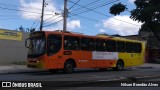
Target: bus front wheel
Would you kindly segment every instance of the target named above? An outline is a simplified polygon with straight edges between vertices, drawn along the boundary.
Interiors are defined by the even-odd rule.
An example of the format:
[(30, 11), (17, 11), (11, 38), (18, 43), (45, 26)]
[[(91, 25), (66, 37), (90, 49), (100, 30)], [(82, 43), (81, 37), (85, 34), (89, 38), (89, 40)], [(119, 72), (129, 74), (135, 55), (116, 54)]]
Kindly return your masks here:
[(117, 71), (122, 71), (124, 67), (124, 64), (122, 60), (118, 60), (116, 66), (117, 67), (112, 68)]
[(74, 70), (74, 66), (72, 62), (73, 61), (67, 61), (66, 63), (65, 61), (64, 67), (64, 71), (63, 69), (64, 73), (65, 73), (69, 74), (73, 72)]

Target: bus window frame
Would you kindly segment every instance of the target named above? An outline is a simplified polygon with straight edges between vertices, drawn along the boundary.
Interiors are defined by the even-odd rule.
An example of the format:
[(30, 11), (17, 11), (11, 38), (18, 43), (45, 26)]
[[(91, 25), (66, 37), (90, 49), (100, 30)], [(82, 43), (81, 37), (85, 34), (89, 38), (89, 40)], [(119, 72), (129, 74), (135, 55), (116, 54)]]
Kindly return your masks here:
[[(142, 51), (142, 43), (134, 42), (134, 52), (137, 53), (141, 53)], [(135, 46), (135, 44), (139, 44), (140, 46), (140, 48)], [(141, 50), (136, 51), (137, 48)]]
[[(116, 43), (117, 45), (116, 40), (106, 40), (106, 45), (108, 53), (109, 52), (117, 52), (116, 45), (117, 47)], [(114, 41), (115, 44), (111, 45), (108, 44), (109, 41)], [(111, 49), (114, 48), (114, 50)], [(113, 45), (114, 45), (114, 46), (113, 47)]]
[[(121, 52), (122, 53), (126, 52), (126, 42), (125, 41), (121, 41), (117, 40), (116, 44), (116, 48), (117, 52)], [(120, 46), (119, 43), (123, 43), (124, 44)], [(119, 49), (120, 47), (120, 51)]]
[[(77, 36), (64, 35), (63, 39), (64, 41), (63, 41), (64, 43), (63, 43), (63, 48), (64, 50), (79, 51), (80, 50), (80, 37), (77, 37)], [(73, 40), (75, 39), (75, 41), (76, 41), (76, 39), (78, 40), (76, 45), (75, 44), (73, 44), (73, 42), (76, 43), (76, 42), (72, 41)], [(66, 41), (67, 40), (66, 37), (69, 38), (68, 41)], [(70, 45), (66, 46), (67, 44), (70, 44)], [(74, 47), (73, 45), (75, 45)], [(71, 43), (68, 43), (71, 42)], [(75, 39), (75, 38), (77, 38)], [(73, 38), (74, 38), (74, 39)]]
[[(96, 39), (95, 42), (95, 47), (96, 51), (103, 51), (101, 52), (107, 51), (106, 42), (106, 40), (104, 39)], [(97, 46), (98, 44), (99, 46)], [(99, 44), (100, 44), (101, 45), (99, 45)]]
[[(126, 47), (125, 52), (128, 53), (134, 53), (134, 42), (130, 42), (126, 42), (125, 49)], [(131, 44), (132, 43), (132, 45), (129, 46), (126, 44), (130, 43)], [(129, 50), (130, 48), (130, 52)], [(129, 49), (128, 50), (128, 48), (129, 48)]]
[[(80, 44), (80, 49), (83, 51), (95, 51), (95, 40), (94, 38), (81, 37), (80, 41), (81, 39)], [(84, 43), (81, 42), (85, 41), (85, 38), (87, 42), (87, 38), (89, 43), (88, 44)], [(86, 45), (86, 48), (82, 46), (85, 45)], [(93, 45), (90, 43), (94, 43)], [(91, 46), (92, 46), (92, 47), (91, 48)]]
[[(62, 35), (58, 34), (49, 34), (47, 37), (47, 48), (46, 52), (47, 50), (47, 55), (50, 56), (51, 56), (57, 53), (61, 50), (62, 46)], [(49, 41), (54, 39), (49, 39), (49, 36), (53, 36), (55, 37), (55, 36), (59, 38), (60, 42), (59, 45), (60, 43), (59, 47), (56, 52), (51, 52), (53, 53), (50, 52), (49, 54)], [(54, 37), (52, 37), (52, 38), (53, 38)], [(53, 43), (52, 44), (53, 46)]]

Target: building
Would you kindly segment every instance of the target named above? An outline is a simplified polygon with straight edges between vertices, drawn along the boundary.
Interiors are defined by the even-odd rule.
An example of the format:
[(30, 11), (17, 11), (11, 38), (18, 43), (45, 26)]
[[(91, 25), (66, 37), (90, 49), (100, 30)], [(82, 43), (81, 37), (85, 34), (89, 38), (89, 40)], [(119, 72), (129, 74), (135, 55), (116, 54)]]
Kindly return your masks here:
[(26, 47), (25, 49), (25, 39), (28, 38), (29, 34), (30, 33), (21, 32), (12, 30), (0, 29), (0, 64), (6, 64), (13, 63), (26, 62), (27, 58), (27, 51), (28, 51)]
[[(156, 63), (160, 63), (160, 41), (156, 38), (152, 32), (142, 31), (138, 33), (140, 34), (139, 35), (142, 39), (143, 40), (147, 41), (146, 42), (146, 56), (148, 60), (147, 61), (147, 62)], [(160, 36), (160, 33), (159, 34)]]

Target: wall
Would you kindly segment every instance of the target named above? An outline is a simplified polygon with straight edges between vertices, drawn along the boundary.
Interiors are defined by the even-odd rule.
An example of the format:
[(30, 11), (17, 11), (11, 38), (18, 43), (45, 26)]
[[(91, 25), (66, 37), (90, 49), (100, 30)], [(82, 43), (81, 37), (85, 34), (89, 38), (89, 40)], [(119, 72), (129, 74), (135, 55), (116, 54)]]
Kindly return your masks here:
[(5, 64), (13, 63), (22, 62), (26, 62), (27, 58), (27, 53), (28, 49), (26, 48), (25, 47), (25, 39), (28, 38), (29, 34), (30, 33), (22, 33), (22, 39), (21, 41), (13, 40), (6, 40), (0, 39), (0, 65)]

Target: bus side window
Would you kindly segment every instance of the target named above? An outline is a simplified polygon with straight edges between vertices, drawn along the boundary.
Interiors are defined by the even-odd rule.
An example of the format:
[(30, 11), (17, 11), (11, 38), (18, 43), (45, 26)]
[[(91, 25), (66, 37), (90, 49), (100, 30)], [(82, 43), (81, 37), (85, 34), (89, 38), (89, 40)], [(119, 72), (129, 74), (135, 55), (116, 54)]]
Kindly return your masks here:
[(65, 36), (64, 39), (64, 49), (67, 50), (79, 50), (79, 40), (80, 42), (79, 37), (67, 36)]
[(134, 52), (137, 53), (141, 53), (142, 47), (141, 43), (134, 43)]
[(131, 53), (135, 52), (134, 51), (134, 47), (132, 42), (126, 42), (126, 52)]
[(96, 41), (96, 51), (106, 51), (106, 45), (105, 41), (106, 40), (98, 39)]
[(114, 40), (107, 40), (106, 43), (108, 53), (109, 52), (116, 52), (116, 41)]
[(89, 39), (89, 49), (90, 51), (94, 51), (95, 49), (95, 40), (93, 39)]
[(62, 39), (60, 35), (49, 35), (47, 41), (47, 53), (49, 56), (54, 54), (58, 52), (61, 48)]
[(81, 50), (90, 51), (94, 51), (95, 46), (94, 39), (86, 38), (81, 38)]
[(125, 52), (125, 42), (123, 41), (117, 41), (117, 52)]

